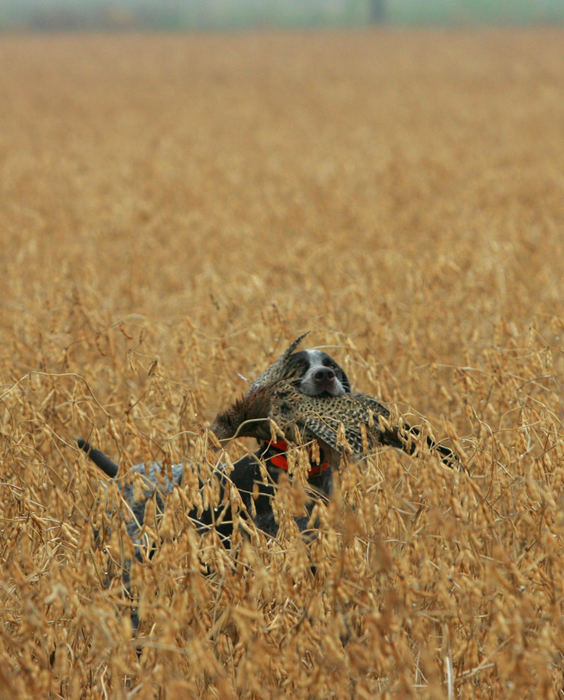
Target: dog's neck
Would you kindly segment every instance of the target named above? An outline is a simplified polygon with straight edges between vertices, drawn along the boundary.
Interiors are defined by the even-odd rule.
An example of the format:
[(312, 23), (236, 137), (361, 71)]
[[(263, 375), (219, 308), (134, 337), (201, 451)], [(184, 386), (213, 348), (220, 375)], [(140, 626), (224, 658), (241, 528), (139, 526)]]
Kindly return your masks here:
[[(289, 467), (287, 455), (289, 446), (286, 441), (281, 439), (276, 441), (266, 441), (262, 443), (262, 449), (266, 455), (266, 459), (273, 465), (287, 472), (289, 471)], [(319, 464), (310, 457), (310, 469), (308, 473), (308, 478), (319, 475), (329, 469), (331, 465), (324, 457), (323, 451), (320, 451)]]

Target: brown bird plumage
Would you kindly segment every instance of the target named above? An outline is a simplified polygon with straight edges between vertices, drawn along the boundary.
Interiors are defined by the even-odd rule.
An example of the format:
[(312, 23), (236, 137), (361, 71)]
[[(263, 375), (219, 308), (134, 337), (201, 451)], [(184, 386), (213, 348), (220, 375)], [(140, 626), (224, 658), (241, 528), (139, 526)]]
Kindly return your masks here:
[(330, 396), (307, 396), (301, 393), (289, 382), (283, 381), (272, 387), (269, 417), (284, 434), (291, 430), (299, 432), (302, 441), (308, 441), (315, 437), (334, 449), (343, 449), (356, 455), (363, 454), (380, 442), (382, 430), (379, 423), (378, 417), (388, 418), (390, 414), (389, 410), (374, 398), (366, 395), (349, 393), (334, 397)]
[[(315, 439), (335, 451), (348, 453), (358, 457), (372, 450), (379, 444), (390, 445), (411, 454), (415, 451), (419, 434), (418, 429), (406, 425), (401, 428), (389, 425), (390, 410), (374, 397), (356, 393), (346, 393), (339, 396), (309, 396), (302, 393), (291, 382), (292, 367), (289, 358), (305, 335), (297, 338), (274, 363), (254, 381), (249, 392), (225, 411), (217, 415), (211, 427), (216, 436), (221, 440), (227, 440), (237, 437), (253, 437), (260, 441), (270, 439), (278, 434), (295, 442), (305, 443)], [(443, 462), (453, 467), (458, 460), (456, 456), (450, 449), (436, 444), (427, 436), (427, 444), (438, 451)]]
[(301, 342), (309, 333), (309, 331), (295, 339), (283, 353), (279, 356), (275, 362), (271, 365), (258, 377), (252, 383), (249, 393), (266, 386), (272, 386), (282, 379), (291, 379), (292, 369), (291, 365), (288, 361), (291, 355), (297, 348)]

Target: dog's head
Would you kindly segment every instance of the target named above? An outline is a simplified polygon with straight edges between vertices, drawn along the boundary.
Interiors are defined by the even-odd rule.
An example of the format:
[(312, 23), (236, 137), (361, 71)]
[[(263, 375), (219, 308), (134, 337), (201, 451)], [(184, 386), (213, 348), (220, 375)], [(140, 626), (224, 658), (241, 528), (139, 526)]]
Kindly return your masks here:
[(288, 382), (306, 396), (319, 397), (337, 397), (351, 392), (350, 382), (344, 371), (333, 358), (322, 350), (314, 349), (295, 351), (305, 334), (295, 340), (278, 359), (263, 372), (252, 384), (248, 393), (229, 408), (217, 416), (211, 427), (218, 438), (229, 439), (235, 435), (267, 439), (270, 434), (270, 426), (266, 418), (270, 413), (273, 388), (281, 382)]
[(332, 357), (323, 351), (316, 349), (307, 349), (291, 354), (287, 359), (287, 377), (296, 388), (302, 393), (309, 396), (339, 396), (351, 391), (350, 383), (344, 371)]
[(299, 351), (295, 351), (307, 333), (296, 339), (274, 363), (269, 367), (253, 382), (249, 394), (265, 386), (284, 380), (289, 381), (304, 394), (310, 396), (338, 396), (351, 391), (350, 383), (344, 371), (330, 355), (318, 349), (310, 349)]

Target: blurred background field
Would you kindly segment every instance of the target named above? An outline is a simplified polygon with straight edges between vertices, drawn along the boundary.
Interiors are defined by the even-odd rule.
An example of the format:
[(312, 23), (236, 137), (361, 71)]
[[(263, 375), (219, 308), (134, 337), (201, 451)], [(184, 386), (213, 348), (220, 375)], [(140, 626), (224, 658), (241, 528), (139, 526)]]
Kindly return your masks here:
[(30, 0), (0, 0), (0, 31), (28, 30), (37, 31), (82, 30), (92, 31), (163, 30), (167, 31), (260, 29), (270, 27), (303, 28), (360, 26), (370, 24), (411, 25), (465, 25), (486, 24), (513, 25), (562, 23), (564, 19), (564, 3), (560, 0), (310, 0), (160, 0)]
[[(564, 476), (562, 423), (564, 207), (563, 33), (557, 29), (420, 30), (367, 28), (344, 32), (288, 33), (3, 36), (0, 46), (0, 294), (0, 525), (2, 529), (0, 687), (5, 697), (155, 697), (372, 697), (379, 692), (428, 697), (560, 697), (563, 683), (562, 497)], [(293, 338), (311, 328), (310, 344), (326, 347), (346, 369), (356, 389), (379, 396), (402, 413), (426, 416), (437, 437), (451, 439), (462, 452), (470, 475), (445, 470), (429, 453), (413, 458), (386, 449), (358, 467), (343, 468), (334, 504), (323, 513), (324, 531), (307, 550), (290, 523), (274, 543), (256, 534), (228, 555), (210, 538), (200, 547), (186, 518), (183, 496), (175, 494), (160, 532), (165, 542), (153, 560), (132, 572), (141, 607), (144, 653), (138, 660), (117, 575), (105, 588), (108, 559), (128, 547), (117, 526), (105, 553), (94, 546), (90, 524), (103, 518), (104, 500), (98, 472), (73, 448), (76, 435), (90, 438), (124, 466), (146, 459), (205, 459), (204, 426)], [(251, 446), (242, 442), (229, 449), (233, 459)], [(203, 577), (200, 560), (214, 573)]]

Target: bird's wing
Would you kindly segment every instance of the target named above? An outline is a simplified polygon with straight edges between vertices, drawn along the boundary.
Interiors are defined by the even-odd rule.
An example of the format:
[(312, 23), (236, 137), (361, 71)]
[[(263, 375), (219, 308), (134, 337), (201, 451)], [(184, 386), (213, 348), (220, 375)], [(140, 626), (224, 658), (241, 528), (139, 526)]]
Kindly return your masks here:
[(389, 410), (375, 398), (360, 394), (346, 394), (336, 397), (315, 397), (305, 396), (289, 383), (283, 381), (273, 393), (271, 418), (284, 429), (293, 426), (304, 429), (313, 436), (335, 449), (343, 448), (357, 455), (362, 454), (379, 442), (380, 429), (377, 416), (389, 417)]

